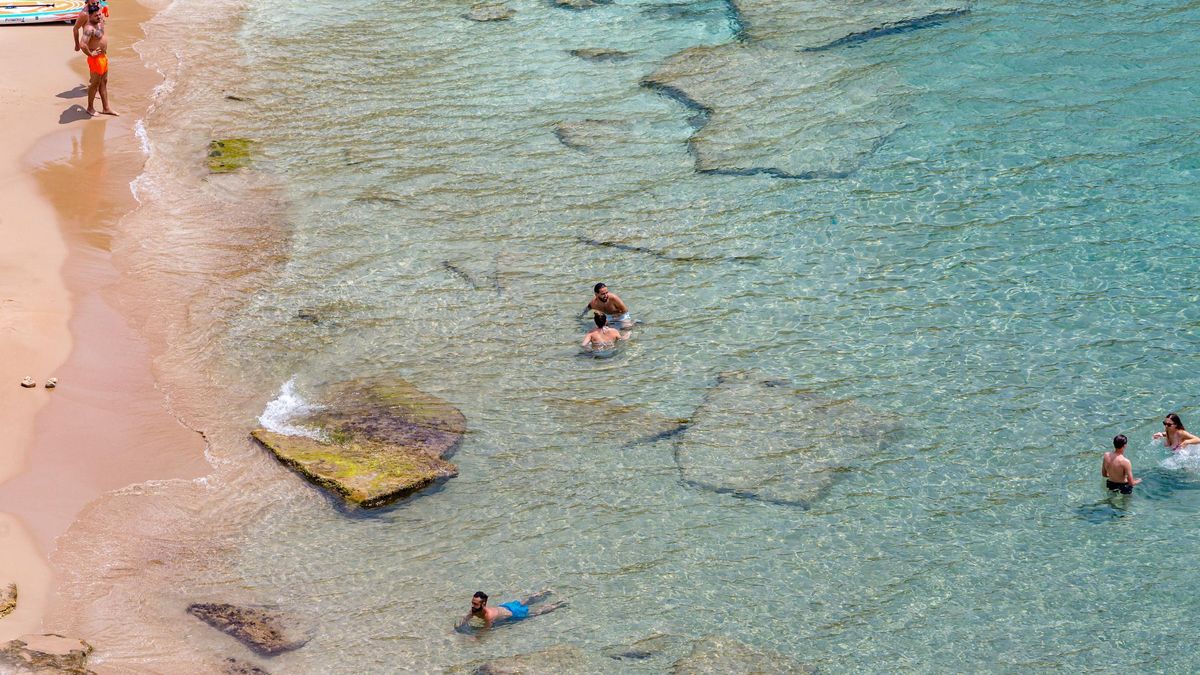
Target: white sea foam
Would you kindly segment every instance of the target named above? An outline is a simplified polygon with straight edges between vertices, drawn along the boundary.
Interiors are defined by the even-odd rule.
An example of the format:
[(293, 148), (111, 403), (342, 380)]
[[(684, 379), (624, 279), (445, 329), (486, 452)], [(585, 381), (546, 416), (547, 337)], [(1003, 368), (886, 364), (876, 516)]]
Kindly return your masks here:
[(138, 119), (135, 124), (134, 129), (134, 135), (138, 138), (143, 154), (149, 157), (151, 150), (150, 142), (145, 128), (144, 119)]
[(1160, 463), (1161, 467), (1172, 470), (1200, 471), (1200, 445), (1193, 445), (1184, 447), (1165, 458)]
[(259, 423), (267, 430), (286, 435), (301, 436), (322, 440), (322, 435), (319, 430), (292, 424), (296, 420), (302, 418), (322, 408), (310, 403), (296, 392), (294, 376), (283, 384), (276, 398), (269, 402), (259, 419)]

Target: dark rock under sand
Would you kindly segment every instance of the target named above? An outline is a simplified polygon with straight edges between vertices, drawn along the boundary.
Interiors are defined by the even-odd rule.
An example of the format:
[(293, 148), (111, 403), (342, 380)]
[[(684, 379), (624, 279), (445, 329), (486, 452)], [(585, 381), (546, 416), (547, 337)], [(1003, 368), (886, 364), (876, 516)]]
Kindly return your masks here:
[(461, 413), (446, 401), (423, 392), (402, 379), (352, 382), (335, 387), (329, 394), (330, 404), (299, 424), (318, 430), (321, 440), (303, 436), (289, 436), (263, 429), (255, 429), (251, 435), (281, 461), (315, 484), (340, 496), (353, 505), (369, 508), (382, 506), (409, 495), (438, 481), (457, 475), (457, 467), (446, 460), (456, 449), (466, 428), (466, 421)]
[(506, 21), (516, 14), (515, 10), (503, 3), (481, 3), (473, 6), (465, 16), (469, 20), (477, 22), (489, 22)]

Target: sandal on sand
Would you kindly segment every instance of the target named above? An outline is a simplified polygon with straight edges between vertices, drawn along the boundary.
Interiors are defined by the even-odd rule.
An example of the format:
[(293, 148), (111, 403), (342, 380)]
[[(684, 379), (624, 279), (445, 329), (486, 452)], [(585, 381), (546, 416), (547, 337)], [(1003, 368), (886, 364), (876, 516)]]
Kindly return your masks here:
[(35, 387), (36, 383), (31, 376), (25, 376), (20, 383), (22, 387), (29, 388)]
[(44, 386), (49, 389), (57, 387), (57, 378), (51, 377), (46, 381)]

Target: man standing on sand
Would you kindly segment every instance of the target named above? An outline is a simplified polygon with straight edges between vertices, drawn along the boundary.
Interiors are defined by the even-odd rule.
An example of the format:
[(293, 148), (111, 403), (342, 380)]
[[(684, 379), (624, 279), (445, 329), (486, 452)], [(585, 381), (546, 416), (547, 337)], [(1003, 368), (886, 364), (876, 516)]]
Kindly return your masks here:
[(1106, 452), (1102, 460), (1102, 475), (1106, 480), (1107, 490), (1119, 492), (1123, 494), (1131, 494), (1134, 486), (1141, 482), (1141, 479), (1135, 479), (1132, 472), (1131, 461), (1123, 454), (1127, 443), (1126, 435), (1120, 434), (1113, 438), (1114, 451)]
[(527, 598), (523, 601), (511, 601), (492, 608), (487, 605), (488, 595), (480, 591), (475, 593), (471, 600), (471, 610), (459, 623), (457, 628), (462, 629), (474, 618), (479, 618), (483, 620), (485, 629), (498, 622), (515, 621), (530, 617), (548, 613), (564, 606), (565, 602), (559, 601), (543, 607), (531, 608), (530, 605), (542, 602), (552, 593), (548, 590), (543, 590)]
[(594, 287), (594, 297), (585, 308), (584, 314), (591, 310), (605, 314), (610, 327), (620, 330), (631, 327), (628, 309), (618, 296), (610, 292), (605, 283), (597, 283)]
[(88, 0), (84, 10), (78, 13), (73, 26), (73, 39), (75, 51), (81, 51), (82, 47), (80, 40), (80, 31), (87, 25), (93, 6), (102, 14), (104, 20), (106, 21), (110, 14), (107, 2), (102, 0)]
[(88, 114), (93, 116), (97, 114), (94, 105), (96, 94), (99, 93), (102, 104), (101, 114), (117, 116), (109, 105), (107, 88), (108, 76), (108, 63), (107, 52), (108, 40), (106, 23), (99, 3), (87, 5), (88, 20), (82, 31), (83, 38), (80, 44), (80, 49), (86, 56), (91, 79), (88, 88)]

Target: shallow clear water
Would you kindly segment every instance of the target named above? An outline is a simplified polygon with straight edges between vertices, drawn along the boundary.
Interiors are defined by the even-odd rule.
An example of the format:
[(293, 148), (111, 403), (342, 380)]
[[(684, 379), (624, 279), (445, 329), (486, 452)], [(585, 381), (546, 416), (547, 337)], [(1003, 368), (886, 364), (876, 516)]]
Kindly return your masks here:
[[(147, 625), (138, 640), (106, 621), (109, 666), (138, 668), (173, 651), (165, 622), (186, 602), (217, 596), (272, 601), (305, 618), (314, 640), (270, 666), (281, 672), (425, 671), (569, 642), (592, 652), (661, 632), (687, 639), (716, 633), (835, 672), (1055, 669), (1191, 671), (1199, 663), (1185, 632), (1200, 616), (1196, 607), (1200, 460), (1173, 457), (1147, 440), (1167, 410), (1198, 420), (1187, 377), (1194, 368), (1200, 269), (1190, 255), (1197, 241), (1199, 6), (1164, 2), (1115, 3), (979, 2), (966, 17), (845, 47), (837, 56), (896, 85), (869, 102), (901, 125), (848, 179), (802, 180), (697, 173), (687, 145), (694, 111), (638, 84), (668, 56), (692, 46), (731, 43), (736, 27), (723, 3), (620, 2), (579, 13), (519, 0), (512, 21), (481, 25), (462, 18), (470, 3), (263, 2), (230, 6), (198, 36), (227, 68), (189, 86), (188, 49), (171, 61), (163, 39), (202, 19), (198, 9), (177, 0), (146, 44), (147, 58), (181, 78), (146, 121), (153, 155), (142, 185), (146, 207), (126, 225), (151, 241), (134, 274), (172, 271), (194, 294), (163, 368), (205, 372), (206, 385), (166, 385), (210, 438), (215, 475), (202, 484), (160, 485), (112, 499), (111, 513), (153, 501), (156, 545), (179, 553), (158, 584), (105, 598)], [(321, 383), (381, 373), (401, 376), (459, 406), (471, 428), (455, 458), (462, 474), (431, 494), (371, 515), (346, 515), (243, 440), (266, 404), (291, 377), (302, 395), (319, 397)], [(898, 426), (871, 452), (843, 453), (839, 477), (808, 509), (717, 494), (681, 482), (670, 439), (636, 444), (670, 418), (690, 418), (722, 372), (760, 372), (854, 412), (836, 424), (852, 446), (879, 425)], [(571, 607), (472, 641), (448, 630), (478, 588), (505, 600), (548, 585)], [(579, 314), (595, 281), (605, 280), (641, 322), (631, 343), (609, 360), (579, 356)], [(252, 176), (204, 178), (195, 167), (209, 137), (254, 137), (261, 153)], [(1145, 482), (1130, 500), (1106, 496), (1097, 474), (1100, 453), (1117, 432), (1130, 434), (1132, 463)], [(591, 149), (568, 148), (554, 136), (558, 122), (606, 120)], [(734, 445), (762, 443), (772, 424), (760, 420), (716, 435)], [(241, 649), (179, 618), (203, 656)], [(591, 62), (566, 53), (587, 46), (633, 51), (626, 61)], [(221, 542), (196, 554), (189, 537)], [(606, 661), (613, 670), (663, 666)], [(601, 240), (659, 252), (597, 246)]]

